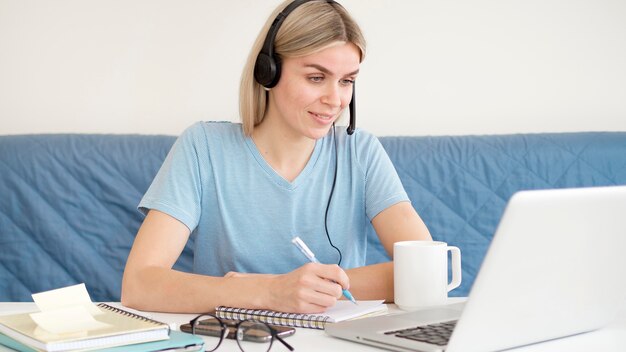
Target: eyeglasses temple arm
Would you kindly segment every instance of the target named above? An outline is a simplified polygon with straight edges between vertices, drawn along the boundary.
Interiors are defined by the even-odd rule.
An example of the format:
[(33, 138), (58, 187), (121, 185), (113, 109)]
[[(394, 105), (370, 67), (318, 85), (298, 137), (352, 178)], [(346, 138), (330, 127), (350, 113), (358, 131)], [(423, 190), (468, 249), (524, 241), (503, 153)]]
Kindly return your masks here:
[(279, 341), (287, 348), (291, 351), (294, 351), (294, 348), (286, 342), (286, 341), (276, 334), (275, 336), (278, 341)]

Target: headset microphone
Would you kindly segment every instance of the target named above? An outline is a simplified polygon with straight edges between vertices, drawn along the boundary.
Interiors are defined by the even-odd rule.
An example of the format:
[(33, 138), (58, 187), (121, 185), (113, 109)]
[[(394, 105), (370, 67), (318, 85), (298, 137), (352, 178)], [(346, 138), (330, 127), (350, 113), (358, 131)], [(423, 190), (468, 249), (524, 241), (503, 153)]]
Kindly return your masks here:
[(353, 82), (352, 89), (352, 94), (351, 101), (349, 105), (349, 109), (350, 115), (349, 124), (347, 130), (347, 134), (351, 136), (354, 132), (356, 128), (356, 120), (355, 99), (355, 85)]

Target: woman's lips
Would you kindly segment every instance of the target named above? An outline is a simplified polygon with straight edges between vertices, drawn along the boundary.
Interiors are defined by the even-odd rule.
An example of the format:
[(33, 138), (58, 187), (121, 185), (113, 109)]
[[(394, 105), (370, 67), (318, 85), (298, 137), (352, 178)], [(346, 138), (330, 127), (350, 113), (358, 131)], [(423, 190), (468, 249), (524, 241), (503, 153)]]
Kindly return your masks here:
[(333, 122), (334, 119), (333, 118), (337, 115), (333, 114), (322, 114), (311, 112), (309, 112), (314, 118), (324, 124), (327, 124)]

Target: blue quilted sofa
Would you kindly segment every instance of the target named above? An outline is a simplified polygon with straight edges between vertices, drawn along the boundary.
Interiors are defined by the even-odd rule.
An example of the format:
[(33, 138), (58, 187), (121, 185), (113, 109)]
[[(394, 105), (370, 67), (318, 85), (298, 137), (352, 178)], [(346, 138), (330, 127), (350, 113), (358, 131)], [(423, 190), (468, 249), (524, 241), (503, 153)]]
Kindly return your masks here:
[[(63, 135), (0, 135), (0, 301), (31, 301), (31, 293), (85, 282), (93, 301), (118, 301), (124, 264), (142, 218), (136, 207), (174, 141), (175, 136), (69, 134)], [(583, 132), (575, 133), (429, 137), (425, 136), (380, 138), (398, 172), (414, 206), (427, 224), (434, 238), (460, 247), (463, 255), (463, 284), (452, 294), (467, 296), (507, 201), (517, 190), (626, 184), (626, 132)], [(369, 262), (388, 260), (370, 230)], [(192, 246), (189, 242), (176, 265), (177, 269), (189, 271), (192, 263)]]

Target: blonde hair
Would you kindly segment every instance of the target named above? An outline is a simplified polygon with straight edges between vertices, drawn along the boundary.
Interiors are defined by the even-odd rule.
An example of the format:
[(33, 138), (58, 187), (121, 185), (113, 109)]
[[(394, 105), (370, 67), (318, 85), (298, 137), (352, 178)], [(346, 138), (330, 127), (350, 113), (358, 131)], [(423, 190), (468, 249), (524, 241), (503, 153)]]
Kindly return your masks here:
[[(360, 61), (364, 60), (366, 43), (359, 27), (346, 10), (338, 3), (314, 0), (303, 4), (295, 9), (287, 16), (277, 32), (274, 44), (274, 53), (281, 59), (293, 57), (305, 56), (321, 50), (338, 41), (353, 43), (360, 51)], [(267, 104), (267, 91), (254, 78), (254, 70), (256, 59), (261, 50), (267, 34), (273, 21), (284, 8), (294, 0), (287, 0), (277, 7), (268, 19), (255, 41), (248, 58), (241, 77), (239, 107), (244, 133), (249, 136), (255, 127), (264, 120)]]

